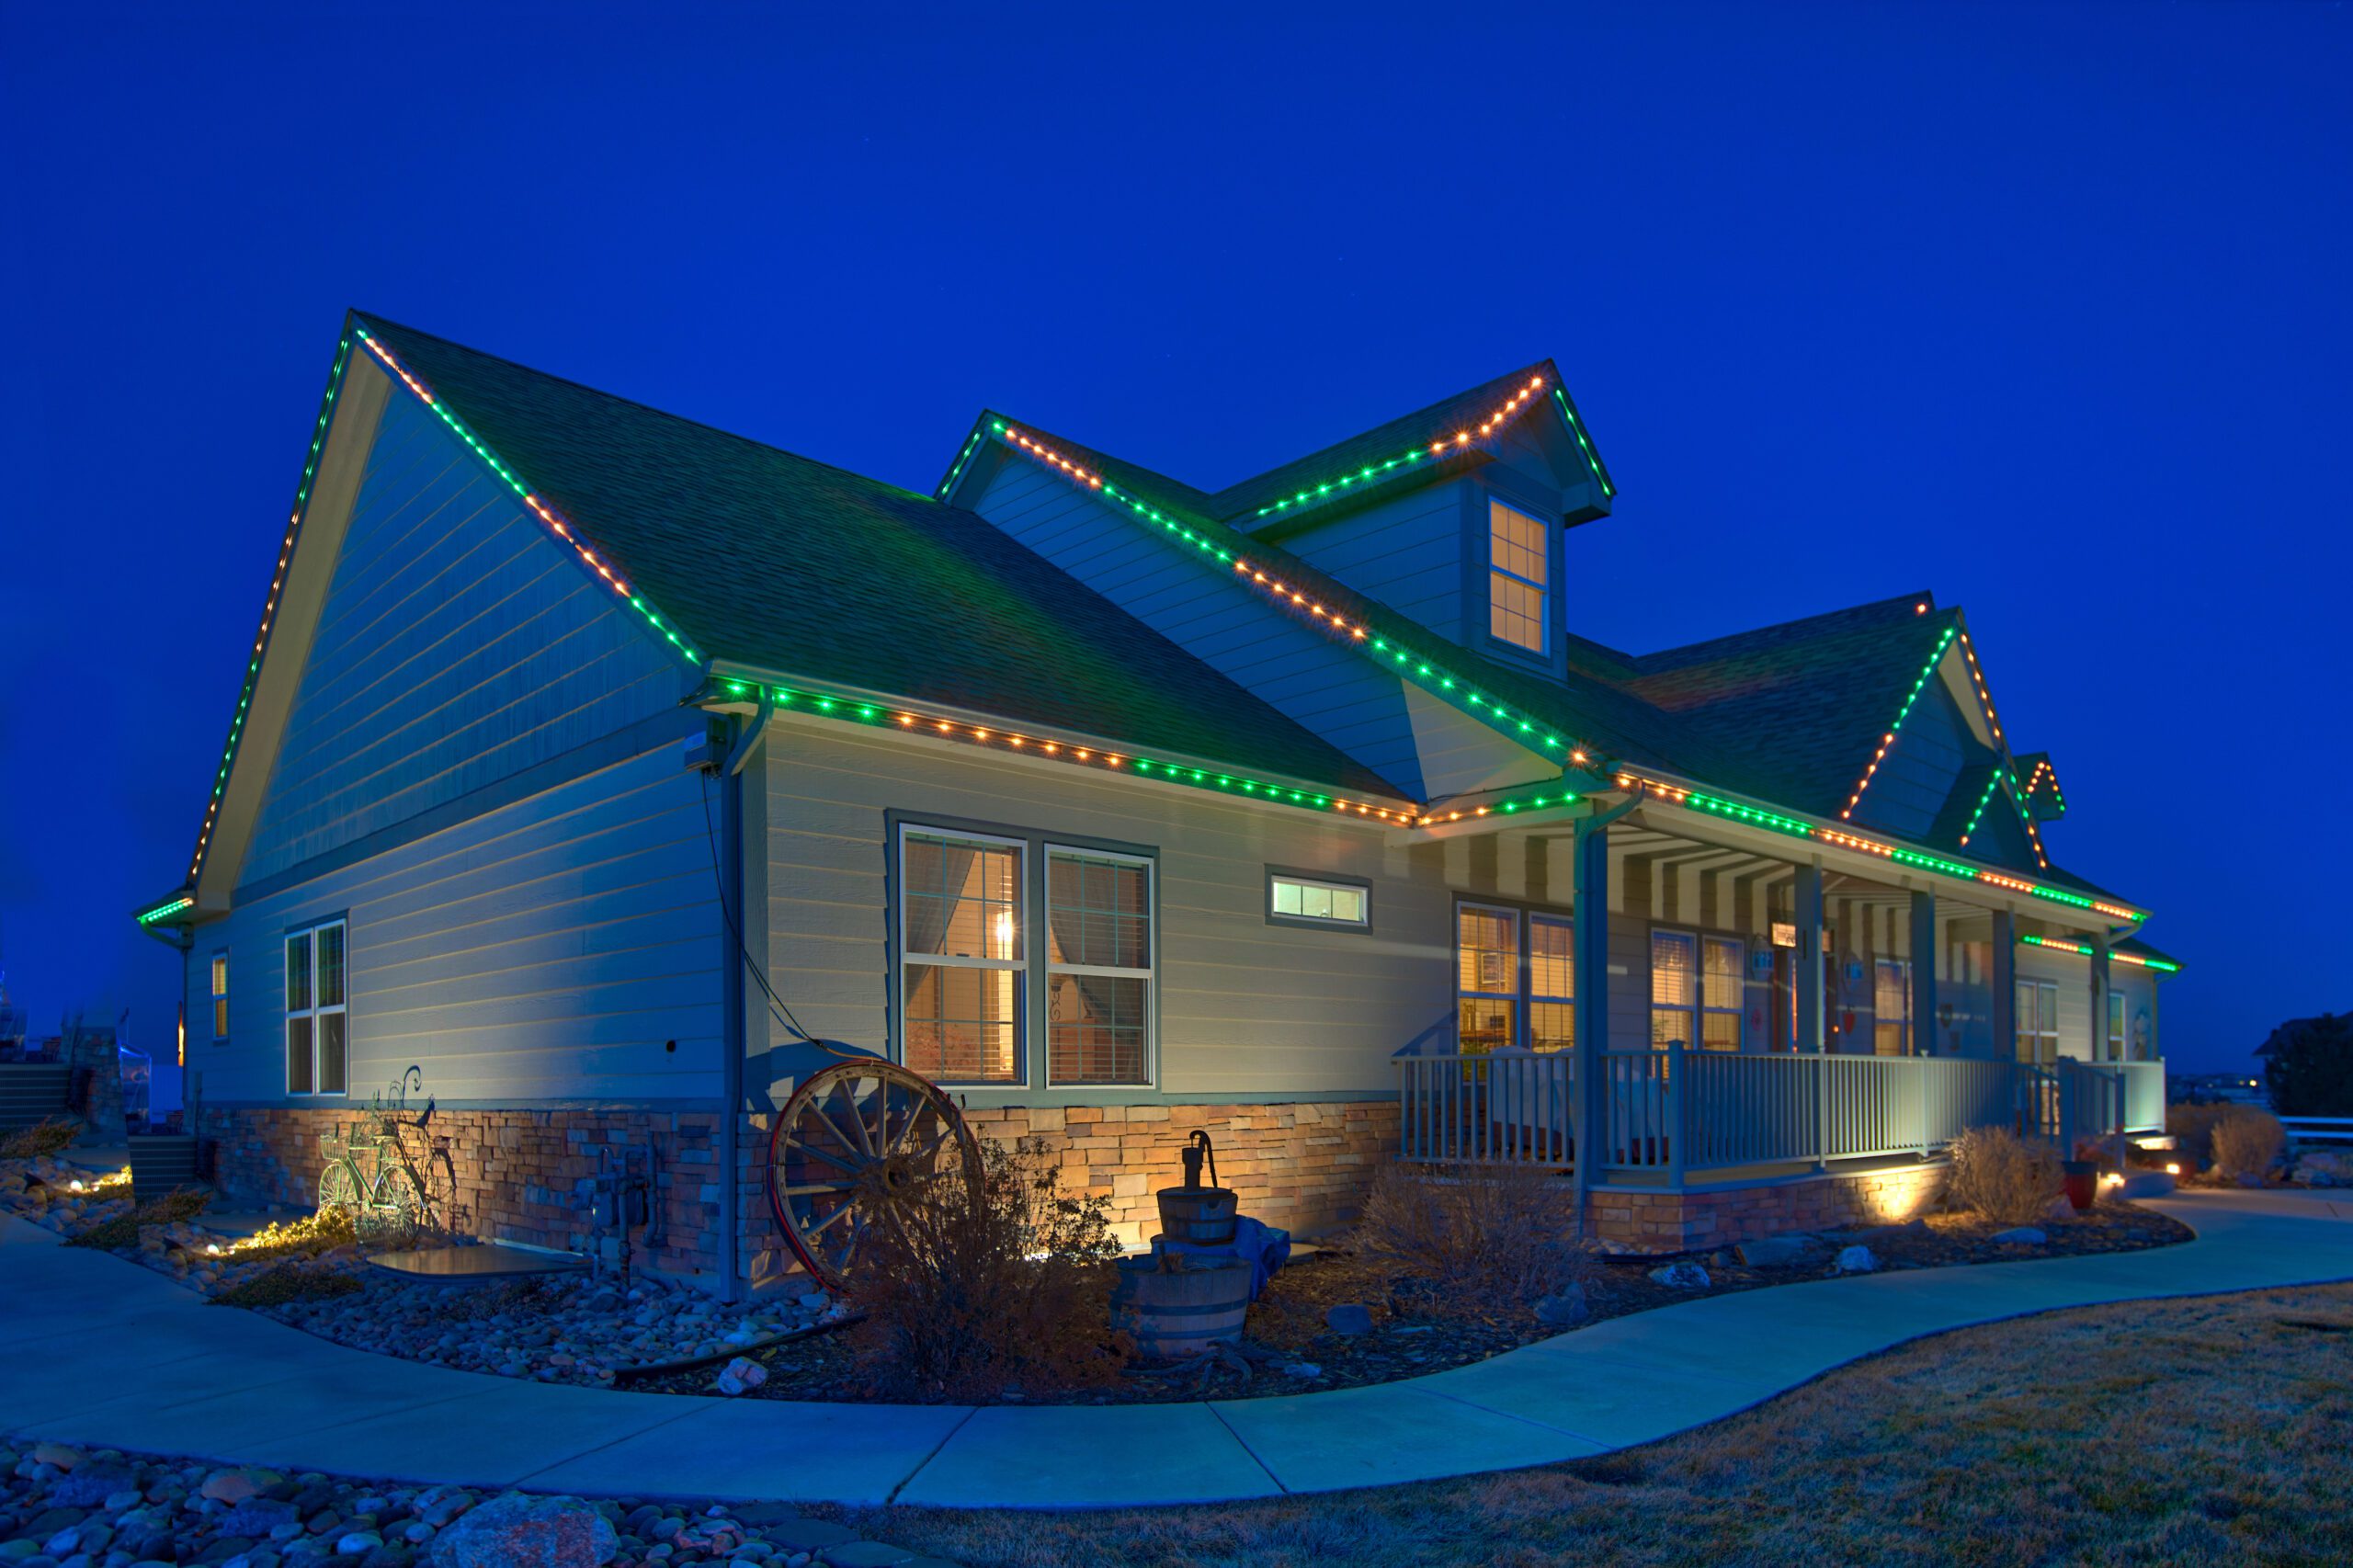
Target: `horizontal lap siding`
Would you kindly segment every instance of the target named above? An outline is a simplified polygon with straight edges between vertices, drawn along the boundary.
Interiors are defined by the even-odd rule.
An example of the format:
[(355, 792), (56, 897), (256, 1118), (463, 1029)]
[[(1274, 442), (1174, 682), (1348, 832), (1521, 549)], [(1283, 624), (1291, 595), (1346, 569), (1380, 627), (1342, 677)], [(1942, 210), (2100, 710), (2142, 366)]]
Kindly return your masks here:
[(1272, 605), (1265, 592), (1202, 566), (1197, 551), (1120, 514), (1029, 462), (1010, 460), (994, 476), (973, 508), (1004, 531), (1268, 703), (1407, 790), (1417, 788), (1419, 774), (1399, 683), (1352, 651)]
[[(1294, 1095), (1392, 1089), (1391, 1053), (1450, 1018), (1450, 902), (1438, 846), (1388, 846), (1381, 833), (1311, 814), (1250, 809), (1205, 795), (1065, 768), (1030, 767), (974, 751), (779, 722), (767, 752), (770, 980), (807, 1029), (862, 1045), (883, 1046), (890, 986), (885, 944), (886, 810), (1148, 846), (1159, 851), (1160, 1087), (1165, 1096)], [(1368, 935), (1268, 926), (1260, 908), (1267, 864), (1323, 870), (1371, 881), (1375, 931)]]
[(2030, 945), (2021, 945), (2017, 949), (2016, 979), (2056, 984), (2059, 1014), (2059, 1053), (2062, 1057), (2093, 1060), (2089, 960), (2075, 955), (2053, 954)]
[(397, 395), (383, 415), (239, 881), (266, 878), (575, 748), (673, 703), (688, 684), (681, 665), (479, 462), (426, 407)]
[(722, 930), (699, 780), (683, 770), (673, 744), (238, 906), (225, 920), (199, 928), (191, 972), (190, 1017), (209, 1017), (208, 955), (225, 944), (231, 954), (232, 1031), (228, 1045), (191, 1044), (205, 1098), (223, 1104), (282, 1098), (283, 931), (334, 915), (348, 917), (351, 1099), (359, 1102), (412, 1062), (423, 1068), (426, 1089), (446, 1101), (624, 1100), (714, 1096), (721, 1033)]
[(1342, 583), (1393, 608), (1450, 641), (1464, 641), (1461, 620), (1463, 481), (1418, 490), (1313, 528), (1286, 540), (1286, 548)]
[[(1941, 681), (1933, 682), (1915, 702), (1856, 808), (1855, 822), (1923, 842), (1955, 786), (1962, 760), (1963, 721), (1948, 688)], [(2003, 809), (1997, 801), (1988, 811)], [(1891, 710), (1881, 722), (1895, 716)]]

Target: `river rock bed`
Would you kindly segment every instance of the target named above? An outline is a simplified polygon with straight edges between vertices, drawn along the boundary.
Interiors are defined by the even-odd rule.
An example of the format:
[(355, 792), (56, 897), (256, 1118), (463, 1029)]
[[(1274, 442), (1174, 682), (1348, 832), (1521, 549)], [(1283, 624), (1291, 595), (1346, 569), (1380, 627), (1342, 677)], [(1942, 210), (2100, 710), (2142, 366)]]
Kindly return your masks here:
[(357, 1568), (480, 1568), (529, 1562), (545, 1568), (734, 1563), (776, 1568), (954, 1568), (954, 1564), (867, 1540), (834, 1512), (770, 1504), (702, 1504), (539, 1495), (447, 1485), (414, 1486), (210, 1464), (44, 1442), (0, 1441), (0, 1563), (14, 1568), (144, 1568), (153, 1564), (216, 1563), (227, 1568), (275, 1568), (331, 1562)]

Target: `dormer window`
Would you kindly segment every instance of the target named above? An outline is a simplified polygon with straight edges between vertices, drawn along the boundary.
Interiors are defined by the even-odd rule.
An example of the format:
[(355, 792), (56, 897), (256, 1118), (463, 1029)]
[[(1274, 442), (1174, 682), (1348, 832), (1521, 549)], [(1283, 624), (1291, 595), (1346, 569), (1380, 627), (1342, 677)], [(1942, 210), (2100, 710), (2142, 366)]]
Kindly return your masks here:
[(1498, 501), (1490, 499), (1490, 631), (1494, 638), (1540, 655), (1548, 653), (1549, 533), (1541, 519)]

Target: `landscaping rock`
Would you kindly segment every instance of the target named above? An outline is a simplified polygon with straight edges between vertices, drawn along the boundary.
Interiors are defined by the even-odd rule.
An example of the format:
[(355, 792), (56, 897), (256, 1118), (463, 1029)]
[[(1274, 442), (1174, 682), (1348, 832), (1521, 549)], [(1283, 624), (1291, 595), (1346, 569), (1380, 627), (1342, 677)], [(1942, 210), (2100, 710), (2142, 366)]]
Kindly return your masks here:
[(812, 1552), (854, 1541), (858, 1539), (855, 1531), (828, 1521), (797, 1517), (791, 1517), (762, 1525), (761, 1533), (769, 1542), (790, 1552)]
[(1845, 1247), (1837, 1255), (1835, 1265), (1840, 1274), (1856, 1274), (1872, 1272), (1879, 1267), (1878, 1259), (1869, 1247), (1858, 1244)]
[(539, 1496), (509, 1492), (472, 1508), (435, 1537), (431, 1560), (438, 1568), (598, 1568), (617, 1555), (620, 1540), (610, 1522), (582, 1498), (564, 1495)]
[(1708, 1289), (1711, 1282), (1705, 1267), (1686, 1259), (1649, 1270), (1649, 1277), (1654, 1282), (1677, 1289)]
[(1801, 1262), (1807, 1250), (1807, 1239), (1783, 1236), (1765, 1238), (1741, 1243), (1733, 1249), (1741, 1265), (1756, 1268), (1786, 1267)]
[(250, 1475), (242, 1471), (220, 1471), (208, 1477), (200, 1488), (200, 1495), (210, 1500), (233, 1506), (257, 1495), (264, 1488)]
[(300, 1525), (300, 1513), (290, 1502), (257, 1497), (245, 1500), (220, 1517), (217, 1527), (223, 1534), (254, 1538), (267, 1537), (282, 1525)]
[(1540, 1298), (1534, 1305), (1534, 1313), (1540, 1322), (1558, 1327), (1576, 1326), (1591, 1317), (1591, 1307), (1584, 1287), (1573, 1282), (1560, 1290)]
[(766, 1369), (758, 1363), (746, 1358), (737, 1357), (730, 1361), (717, 1377), (715, 1386), (720, 1393), (734, 1396), (765, 1383), (767, 1376)]
[(831, 1548), (820, 1554), (820, 1560), (830, 1568), (901, 1568), (915, 1560), (917, 1554), (911, 1551), (868, 1540), (859, 1540)]
[(2048, 1244), (2048, 1233), (2039, 1228), (2029, 1226), (2019, 1226), (1995, 1233), (1991, 1239), (1996, 1243), (2039, 1246)]
[(2353, 1185), (2353, 1158), (2330, 1151), (2309, 1151), (2298, 1156), (2290, 1180), (2308, 1187), (2331, 1187)]
[(1300, 1361), (1286, 1365), (1283, 1369), (1284, 1374), (1297, 1379), (1307, 1380), (1321, 1377), (1324, 1369), (1317, 1363)]
[(1362, 1304), (1346, 1303), (1333, 1305), (1325, 1312), (1325, 1324), (1336, 1333), (1350, 1335), (1369, 1333), (1373, 1325), (1370, 1308)]

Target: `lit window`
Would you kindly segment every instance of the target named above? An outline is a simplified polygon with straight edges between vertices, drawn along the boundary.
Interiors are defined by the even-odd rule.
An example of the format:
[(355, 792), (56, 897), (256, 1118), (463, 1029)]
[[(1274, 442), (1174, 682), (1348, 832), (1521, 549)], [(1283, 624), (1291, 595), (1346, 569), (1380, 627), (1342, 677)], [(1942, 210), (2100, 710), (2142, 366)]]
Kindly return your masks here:
[(1516, 911), (1467, 905), (1458, 910), (1458, 1049), (1465, 1054), (1482, 1054), (1518, 1044), (1518, 1008), (1520, 987), (1519, 919)]
[(2126, 998), (2120, 993), (2111, 989), (2107, 997), (2107, 1029), (2108, 1061), (2121, 1062), (2128, 1059), (2126, 1025)]
[(1547, 590), (1549, 582), (1548, 531), (1542, 520), (1499, 502), (1491, 500), (1490, 564), (1491, 634), (1496, 639), (1541, 654), (1548, 651)]
[(222, 951), (210, 955), (210, 976), (212, 1023), (212, 1038), (215, 1042), (225, 1041), (229, 1033), (228, 977), (229, 967), (227, 952)]
[(337, 919), (288, 934), (285, 939), (285, 1035), (288, 1094), (295, 1096), (347, 1094), (347, 926)]
[(1672, 1042), (1696, 1044), (1696, 939), (1691, 934), (1654, 930), (1651, 936), (1652, 1045), (1660, 1049)]
[(1875, 964), (1875, 1006), (1874, 1044), (1875, 1053), (1883, 1056), (1901, 1056), (1908, 1053), (1910, 988), (1909, 964), (1903, 960), (1879, 959)]
[(1741, 1049), (1745, 1014), (1744, 942), (1736, 938), (1708, 937), (1702, 937), (1701, 1045), (1711, 1051), (1736, 1051)]
[(1370, 921), (1370, 894), (1366, 885), (1269, 873), (1269, 915), (1281, 923), (1367, 928)]
[(1050, 1082), (1056, 1085), (1142, 1085), (1149, 1084), (1154, 957), (1152, 918), (1152, 866), (1149, 859), (1051, 846), (1047, 849), (1047, 983), (1049, 994), (1047, 1059)]
[(1573, 1049), (1574, 1027), (1573, 929), (1570, 920), (1538, 915), (1529, 919), (1529, 1046), (1537, 1051), (1564, 1051)]
[(2055, 983), (2022, 981), (2017, 983), (2016, 997), (2017, 1058), (2021, 1062), (2046, 1064), (2055, 1062), (2058, 1055), (2058, 988)]
[(1019, 1082), (1024, 970), (1023, 846), (1017, 843), (909, 828), (903, 831), (900, 924), (904, 1064), (924, 1075), (952, 1084)]

